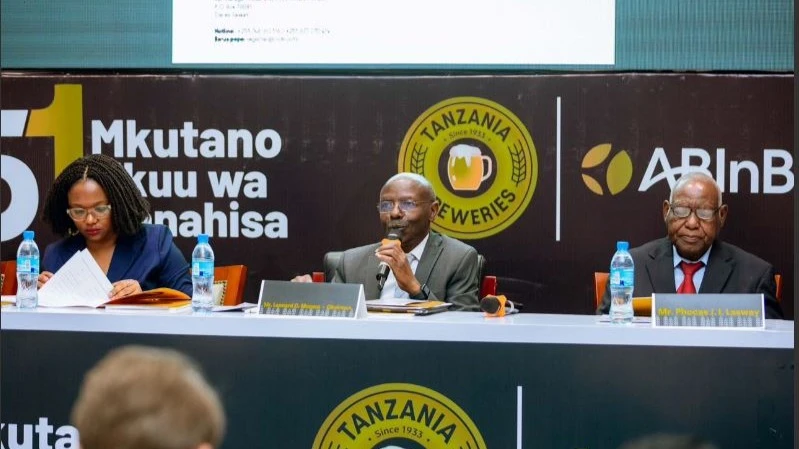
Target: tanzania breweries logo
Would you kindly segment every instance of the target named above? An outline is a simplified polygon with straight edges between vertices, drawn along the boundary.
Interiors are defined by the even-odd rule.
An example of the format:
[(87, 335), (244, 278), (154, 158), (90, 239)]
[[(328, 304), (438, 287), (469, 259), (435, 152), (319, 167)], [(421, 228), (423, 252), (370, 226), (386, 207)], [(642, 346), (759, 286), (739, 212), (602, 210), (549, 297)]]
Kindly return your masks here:
[(479, 239), (499, 233), (518, 219), (527, 207), (534, 193), (538, 174), (537, 154), (530, 134), (522, 123), (511, 111), (492, 101), (474, 97), (457, 97), (440, 102), (429, 108), (412, 124), (402, 143), (398, 164), (399, 171), (413, 172), (424, 176), (434, 185), (441, 207), (433, 227), (440, 232), (463, 239)]
[[(3, 109), (1, 113), (0, 135), (4, 138), (54, 137), (54, 171), (56, 176), (70, 163), (83, 155), (83, 131), (82, 86), (77, 84), (55, 84), (52, 104), (42, 109)], [(28, 165), (21, 160), (4, 153), (0, 158), (0, 176), (8, 185), (11, 192), (11, 202), (2, 213), (2, 241), (13, 239), (24, 231), (35, 219), (39, 201), (39, 193), (36, 177)]]
[(416, 385), (401, 383), (391, 383), (374, 386), (356, 393), (337, 406), (325, 421), (317, 434), (312, 449), (348, 448), (353, 449), (400, 448), (408, 449), (461, 448), (482, 449), (486, 447), (481, 435), (467, 414), (448, 398), (432, 390)]
[(602, 184), (593, 177), (585, 173), (587, 169), (598, 168), (603, 171), (608, 193), (615, 195), (625, 189), (631, 180), (633, 167), (631, 159), (627, 152), (623, 150), (618, 151), (612, 158), (609, 163), (604, 164), (611, 152), (612, 144), (606, 143), (593, 147), (584, 157), (581, 166), (583, 170), (582, 178), (587, 187), (593, 192), (599, 195), (604, 195), (604, 190)]

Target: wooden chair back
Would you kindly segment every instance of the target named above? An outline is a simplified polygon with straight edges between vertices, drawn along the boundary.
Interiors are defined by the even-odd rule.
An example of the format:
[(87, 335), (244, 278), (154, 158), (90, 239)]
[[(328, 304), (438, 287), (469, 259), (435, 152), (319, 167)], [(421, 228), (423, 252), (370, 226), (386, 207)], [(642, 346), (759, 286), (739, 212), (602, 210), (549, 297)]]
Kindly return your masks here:
[(214, 284), (222, 284), (223, 292), (222, 301), (222, 305), (236, 305), (243, 302), (243, 295), (247, 277), (247, 267), (244, 265), (231, 265), (227, 266), (217, 266), (214, 270)]
[(0, 261), (0, 291), (2, 295), (15, 295), (16, 293), (17, 282), (16, 273), (16, 260), (10, 260), (8, 261)]
[(595, 304), (595, 310), (599, 308), (606, 288), (609, 276), (609, 273), (605, 272), (594, 272), (594, 282)]

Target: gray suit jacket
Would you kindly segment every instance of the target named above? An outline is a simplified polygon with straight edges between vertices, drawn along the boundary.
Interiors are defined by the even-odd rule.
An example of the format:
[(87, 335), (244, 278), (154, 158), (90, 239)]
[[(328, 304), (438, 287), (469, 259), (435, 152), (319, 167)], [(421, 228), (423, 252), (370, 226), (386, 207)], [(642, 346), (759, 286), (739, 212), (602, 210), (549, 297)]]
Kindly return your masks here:
[[(783, 313), (776, 299), (776, 286), (773, 266), (736, 246), (716, 240), (712, 246), (702, 282), (698, 293), (764, 293), (766, 318), (783, 318)], [(665, 237), (647, 243), (630, 251), (635, 264), (634, 296), (649, 296), (653, 293), (676, 293), (674, 274), (672, 241)], [(608, 313), (610, 305), (610, 294), (608, 286), (597, 313)]]
[[(455, 239), (431, 231), (423, 253), (416, 270), (415, 277), (419, 282), (427, 285), (432, 293), (431, 298), (453, 303), (453, 310), (479, 310), (478, 293), (479, 279), (477, 253), (474, 248)], [(331, 282), (354, 283), (364, 284), (366, 299), (380, 298), (377, 282), (376, 275), (379, 260), (374, 253), (379, 243), (354, 248), (344, 251)]]

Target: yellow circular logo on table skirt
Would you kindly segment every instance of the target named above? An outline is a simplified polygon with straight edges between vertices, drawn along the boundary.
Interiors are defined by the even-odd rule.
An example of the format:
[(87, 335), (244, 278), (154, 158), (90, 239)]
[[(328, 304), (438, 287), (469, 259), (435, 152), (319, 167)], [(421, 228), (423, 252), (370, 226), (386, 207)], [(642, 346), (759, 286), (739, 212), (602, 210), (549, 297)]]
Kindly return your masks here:
[(398, 161), (398, 171), (421, 174), (432, 183), (440, 203), (439, 213), (432, 227), (439, 232), (462, 239), (480, 239), (499, 233), (518, 219), (527, 207), (534, 193), (538, 174), (537, 152), (528, 130), (513, 113), (498, 103), (478, 97), (458, 97), (442, 101), (432, 106), (416, 119), (404, 137)]
[(486, 447), (479, 431), (469, 417), (457, 404), (435, 391), (418, 385), (399, 383), (389, 383), (375, 386), (357, 392), (339, 404), (327, 418), (317, 434), (313, 444), (313, 449), (375, 449), (379, 448), (428, 449), (463, 448), (482, 449)]

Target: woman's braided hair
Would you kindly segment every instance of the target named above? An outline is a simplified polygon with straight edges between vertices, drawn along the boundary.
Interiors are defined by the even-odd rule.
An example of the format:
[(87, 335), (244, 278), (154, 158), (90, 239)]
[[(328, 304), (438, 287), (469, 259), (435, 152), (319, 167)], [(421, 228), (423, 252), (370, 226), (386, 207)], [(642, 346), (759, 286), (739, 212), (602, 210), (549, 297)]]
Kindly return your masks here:
[(77, 182), (92, 179), (102, 187), (111, 205), (111, 221), (115, 231), (123, 235), (135, 235), (141, 228), (143, 223), (150, 215), (150, 204), (142, 196), (134, 181), (119, 162), (109, 156), (101, 154), (93, 154), (74, 161), (64, 169), (56, 179), (48, 192), (42, 215), (43, 222), (50, 224), (53, 232), (59, 235), (69, 235), (78, 231), (66, 211), (69, 207), (68, 200), (68, 192)]

